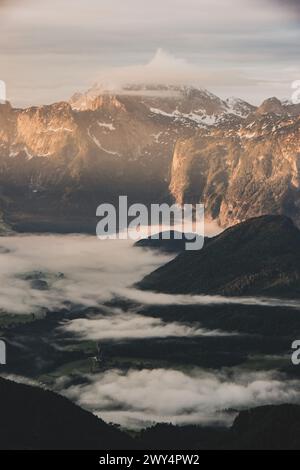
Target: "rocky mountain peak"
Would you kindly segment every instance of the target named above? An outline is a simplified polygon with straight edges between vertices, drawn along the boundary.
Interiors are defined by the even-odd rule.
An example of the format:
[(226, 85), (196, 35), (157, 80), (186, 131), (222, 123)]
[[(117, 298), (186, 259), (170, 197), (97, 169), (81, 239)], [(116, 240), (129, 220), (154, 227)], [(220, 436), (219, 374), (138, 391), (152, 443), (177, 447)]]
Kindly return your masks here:
[(247, 117), (256, 108), (241, 100), (234, 100), (224, 101), (214, 94), (205, 89), (193, 86), (157, 84), (145, 84), (138, 83), (110, 89), (101, 85), (96, 85), (85, 93), (77, 93), (70, 98), (70, 103), (73, 109), (78, 111), (91, 110), (96, 110), (100, 108), (105, 108), (109, 110), (120, 109), (125, 110), (124, 99), (128, 103), (132, 102), (142, 104), (152, 112), (166, 116), (190, 120), (206, 125), (213, 125), (226, 114), (232, 114), (241, 117)]
[(287, 111), (286, 110), (284, 106), (282, 104), (280, 100), (275, 97), (273, 97), (264, 101), (261, 106), (257, 109), (257, 113), (260, 114), (268, 114), (272, 113), (277, 114), (282, 114)]
[(8, 101), (4, 102), (0, 102), (0, 112), (4, 112), (11, 111), (12, 109), (11, 103)]
[(256, 107), (241, 99), (234, 97), (229, 97), (225, 102), (229, 113), (230, 113), (234, 114), (243, 118), (247, 117), (257, 109)]

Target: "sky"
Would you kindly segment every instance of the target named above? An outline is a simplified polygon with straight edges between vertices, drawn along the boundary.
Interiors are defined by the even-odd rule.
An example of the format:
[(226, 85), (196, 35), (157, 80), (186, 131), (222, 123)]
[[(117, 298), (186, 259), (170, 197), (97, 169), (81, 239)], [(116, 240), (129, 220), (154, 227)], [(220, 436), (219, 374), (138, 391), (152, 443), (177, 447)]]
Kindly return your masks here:
[(0, 80), (5, 80), (7, 87), (7, 99), (17, 106), (44, 104), (67, 99), (76, 91), (83, 91), (96, 83), (115, 86), (136, 81), (191, 84), (206, 88), (222, 97), (238, 96), (256, 104), (271, 96), (288, 99), (292, 94), (291, 84), (300, 78), (299, 52), (300, 26), (300, 2), (296, 0), (154, 0), (150, 2), (135, 0), (0, 0)]

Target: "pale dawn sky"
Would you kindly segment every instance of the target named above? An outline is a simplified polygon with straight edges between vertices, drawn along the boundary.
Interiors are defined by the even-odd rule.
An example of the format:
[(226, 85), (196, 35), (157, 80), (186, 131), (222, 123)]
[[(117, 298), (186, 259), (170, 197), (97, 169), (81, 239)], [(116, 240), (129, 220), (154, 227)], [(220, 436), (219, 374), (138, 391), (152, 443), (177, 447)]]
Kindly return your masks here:
[(290, 97), (292, 81), (300, 79), (299, 51), (300, 35), (300, 1), (294, 0), (174, 0), (57, 0), (0, 0), (0, 79), (5, 81), (7, 86), (7, 99), (17, 106), (47, 103), (68, 98), (76, 91), (83, 91), (97, 81), (117, 86), (121, 83), (141, 81), (194, 84), (207, 88), (223, 97), (235, 95), (256, 103), (269, 96)]

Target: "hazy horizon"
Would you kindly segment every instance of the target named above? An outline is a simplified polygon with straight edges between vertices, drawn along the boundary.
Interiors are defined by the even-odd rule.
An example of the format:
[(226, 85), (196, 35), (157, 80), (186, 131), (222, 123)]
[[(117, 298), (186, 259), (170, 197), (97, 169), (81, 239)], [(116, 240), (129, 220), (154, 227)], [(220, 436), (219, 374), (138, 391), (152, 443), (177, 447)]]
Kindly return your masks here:
[(120, 3), (116, 0), (91, 0), (87, 3), (82, 0), (45, 0), (42, 4), (36, 0), (0, 1), (1, 77), (7, 84), (7, 99), (15, 106), (45, 104), (68, 99), (74, 92), (87, 90), (95, 81), (113, 84), (138, 82), (181, 83), (191, 84), (205, 88), (223, 98), (233, 96), (240, 97), (256, 105), (269, 97), (288, 98), (292, 95), (291, 84), (300, 77), (298, 55), (300, 11), (298, 2), (291, 0), (283, 2), (276, 0), (225, 0), (221, 2), (216, 0), (166, 0), (162, 2), (155, 0), (148, 5), (134, 0)]

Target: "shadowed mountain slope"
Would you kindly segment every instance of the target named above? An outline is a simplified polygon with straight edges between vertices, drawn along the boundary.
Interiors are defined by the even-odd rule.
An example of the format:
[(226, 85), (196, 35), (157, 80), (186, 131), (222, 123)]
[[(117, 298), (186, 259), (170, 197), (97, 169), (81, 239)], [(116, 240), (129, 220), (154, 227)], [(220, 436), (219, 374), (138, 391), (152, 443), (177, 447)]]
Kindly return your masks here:
[(229, 296), (244, 295), (255, 295), (299, 297), (300, 293), (300, 232), (289, 218), (282, 216), (264, 216), (252, 219), (228, 229), (221, 234), (215, 237), (199, 251), (186, 251), (170, 262), (144, 278), (139, 284), (141, 289), (178, 294), (216, 294)]
[(146, 430), (141, 435), (144, 448), (160, 450), (168, 449), (199, 450), (281, 450), (295, 450), (300, 449), (300, 406), (294, 405), (281, 405), (279, 406), (266, 406), (240, 412), (231, 428), (227, 429), (221, 428), (204, 428), (193, 426), (178, 427), (165, 424), (156, 426)]
[(80, 408), (64, 398), (52, 392), (26, 385), (16, 383), (0, 378), (0, 449), (117, 449), (128, 449), (133, 445), (133, 441), (128, 436), (112, 426), (105, 423), (90, 413)]
[(60, 450), (71, 450), (156, 449), (172, 449), (176, 450), (202, 449), (300, 449), (300, 407), (296, 405), (266, 406), (240, 412), (231, 428), (207, 428), (195, 426), (187, 426), (179, 427), (168, 424), (159, 424), (142, 432), (133, 439), (112, 426), (105, 423), (90, 413), (83, 410), (66, 399), (52, 392), (34, 387), (13, 382), (0, 378), (0, 411), (1, 415), (0, 430), (0, 449), (5, 450)]
[[(191, 233), (187, 234), (172, 230), (159, 233), (140, 240), (135, 243), (135, 247), (154, 249), (169, 253), (179, 253), (185, 250), (186, 243), (195, 243), (197, 237), (201, 243), (204, 238), (199, 235), (195, 235)], [(205, 241), (209, 241), (206, 238)]]

